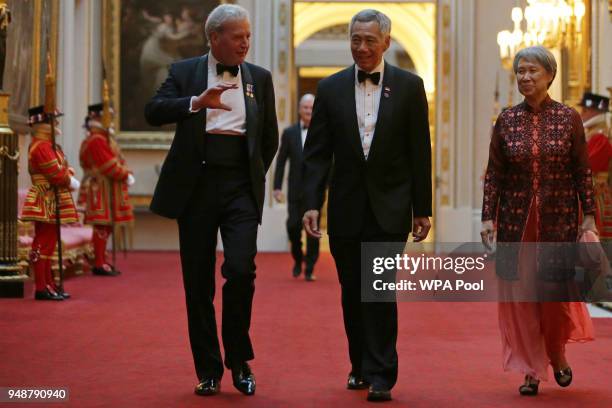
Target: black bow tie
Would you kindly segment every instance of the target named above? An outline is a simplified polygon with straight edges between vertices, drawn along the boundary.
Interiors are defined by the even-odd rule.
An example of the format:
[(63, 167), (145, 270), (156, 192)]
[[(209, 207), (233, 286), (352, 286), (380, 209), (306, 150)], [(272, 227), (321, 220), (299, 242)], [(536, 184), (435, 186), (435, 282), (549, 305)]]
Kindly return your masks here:
[(239, 71), (239, 67), (238, 65), (230, 66), (219, 63), (218, 62), (216, 66), (217, 74), (218, 75), (222, 75), (225, 71), (229, 72), (233, 77), (237, 76)]
[(362, 70), (358, 70), (357, 76), (359, 83), (361, 83), (365, 81), (365, 80), (369, 78), (374, 85), (378, 85), (378, 84), (380, 80), (380, 72), (376, 72), (372, 73), (369, 74)]

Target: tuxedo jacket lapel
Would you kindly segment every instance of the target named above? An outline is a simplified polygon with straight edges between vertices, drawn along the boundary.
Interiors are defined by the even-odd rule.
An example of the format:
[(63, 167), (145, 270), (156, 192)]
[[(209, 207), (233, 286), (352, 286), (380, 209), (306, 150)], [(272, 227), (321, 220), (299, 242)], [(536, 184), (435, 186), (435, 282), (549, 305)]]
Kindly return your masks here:
[(301, 157), (303, 153), (302, 136), (302, 129), (300, 123), (298, 123), (295, 128), (294, 135), (294, 139), (295, 147), (296, 151), (300, 157)]
[[(193, 84), (193, 88), (190, 90), (192, 95), (199, 95), (207, 89), (208, 75), (208, 54), (201, 57), (198, 62), (196, 68), (196, 75)], [(196, 144), (202, 158), (204, 156), (205, 141), (206, 123), (206, 109), (201, 109), (195, 116), (192, 121), (193, 129), (192, 133), (196, 139)]]
[(345, 75), (342, 86), (346, 91), (339, 93), (344, 96), (344, 100), (340, 102), (344, 109), (345, 121), (348, 125), (347, 129), (349, 141), (361, 159), (365, 161), (359, 130), (356, 110), (355, 89), (355, 64), (352, 68), (345, 71)]
[(375, 128), (374, 135), (368, 156), (368, 160), (370, 160), (376, 150), (376, 146), (382, 143), (381, 139), (384, 139), (389, 125), (392, 121), (392, 112), (394, 83), (394, 73), (393, 69), (389, 64), (385, 62), (383, 80)]
[(256, 88), (249, 69), (246, 63), (242, 63), (240, 66), (245, 103), (246, 117), (246, 129), (248, 144), (249, 156), (252, 156), (254, 149), (257, 130), (257, 114), (258, 110), (257, 103), (255, 96)]

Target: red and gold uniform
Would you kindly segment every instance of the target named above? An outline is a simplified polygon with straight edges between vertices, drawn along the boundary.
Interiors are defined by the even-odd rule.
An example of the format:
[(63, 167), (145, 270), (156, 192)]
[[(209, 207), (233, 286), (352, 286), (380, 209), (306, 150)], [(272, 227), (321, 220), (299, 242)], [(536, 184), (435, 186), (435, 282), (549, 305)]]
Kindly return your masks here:
[[(25, 221), (33, 221), (35, 226), (35, 235), (30, 256), (35, 276), (37, 299), (39, 294), (56, 291), (51, 270), (51, 259), (57, 244), (56, 217), (56, 206), (59, 205), (61, 224), (78, 223), (78, 216), (70, 191), (72, 172), (59, 146), (54, 151), (52, 143), (49, 125), (42, 125), (46, 120), (42, 106), (30, 109), (30, 124), (34, 125), (32, 139), (28, 152), (28, 169), (31, 177), (32, 185), (29, 190), (22, 211), (21, 219)], [(57, 203), (54, 188), (58, 190), (59, 203)]]
[(101, 268), (108, 264), (105, 257), (107, 241), (112, 231), (112, 225), (119, 226), (132, 225), (134, 220), (133, 212), (128, 193), (128, 180), (131, 176), (129, 171), (117, 145), (108, 132), (96, 119), (95, 112), (90, 108), (90, 116), (94, 118), (87, 121), (88, 135), (81, 145), (80, 154), (80, 162), (85, 174), (79, 197), (79, 204), (85, 206), (85, 223), (94, 225), (93, 240), (95, 255), (95, 268)]
[(597, 130), (588, 136), (587, 146), (589, 157), (589, 162), (592, 168), (595, 188), (595, 196), (597, 203), (596, 223), (600, 236), (600, 240), (608, 240), (612, 239), (612, 200), (609, 182), (609, 173), (610, 161), (612, 158), (612, 147), (604, 130)]
[(593, 174), (595, 197), (597, 205), (596, 224), (599, 232), (600, 240), (612, 240), (612, 193), (610, 187), (610, 170), (612, 166), (612, 145), (609, 140), (606, 119), (606, 113), (609, 107), (609, 98), (586, 91), (581, 102), (585, 133), (589, 162)]

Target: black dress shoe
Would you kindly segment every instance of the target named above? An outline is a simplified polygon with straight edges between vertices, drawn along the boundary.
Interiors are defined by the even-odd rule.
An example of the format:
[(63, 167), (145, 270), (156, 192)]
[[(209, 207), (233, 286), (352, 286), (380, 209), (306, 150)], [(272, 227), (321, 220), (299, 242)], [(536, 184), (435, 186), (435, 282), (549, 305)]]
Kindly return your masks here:
[(232, 374), (233, 384), (237, 390), (246, 395), (255, 395), (256, 385), (255, 378), (248, 364), (245, 362), (232, 369)]
[(376, 402), (381, 402), (388, 401), (392, 400), (391, 393), (390, 389), (384, 388), (385, 387), (371, 385), (368, 390), (367, 401)]
[(59, 295), (63, 297), (64, 299), (68, 299), (72, 296), (67, 292), (63, 291), (63, 289), (61, 290), (58, 289), (60, 288), (54, 287), (55, 292)]
[(366, 381), (360, 376), (355, 375), (351, 373), (348, 377), (347, 384), (347, 389), (352, 390), (359, 390), (366, 389), (369, 387), (369, 383)]
[(45, 291), (36, 291), (35, 294), (35, 300), (47, 300), (60, 301), (64, 300), (64, 297), (56, 293), (51, 292), (47, 289), (43, 290)]
[(570, 367), (557, 371), (554, 371), (554, 376), (556, 381), (558, 385), (562, 387), (566, 387), (570, 385), (571, 384), (573, 379), (573, 375), (572, 371)]
[(219, 393), (220, 389), (220, 380), (212, 378), (202, 379), (200, 383), (196, 385), (194, 392), (198, 395), (205, 396), (210, 396)]
[(314, 267), (315, 266), (307, 265), (305, 271), (305, 280), (308, 281), (314, 281), (316, 280), (316, 276), (313, 275), (313, 271)]
[(292, 272), (292, 276), (295, 278), (297, 278), (301, 273), (301, 264), (300, 262), (296, 262), (293, 268)]
[(116, 271), (116, 270), (109, 266), (109, 268), (108, 269), (104, 267), (96, 267), (92, 268), (92, 272), (94, 275), (103, 276), (116, 276), (120, 274)]

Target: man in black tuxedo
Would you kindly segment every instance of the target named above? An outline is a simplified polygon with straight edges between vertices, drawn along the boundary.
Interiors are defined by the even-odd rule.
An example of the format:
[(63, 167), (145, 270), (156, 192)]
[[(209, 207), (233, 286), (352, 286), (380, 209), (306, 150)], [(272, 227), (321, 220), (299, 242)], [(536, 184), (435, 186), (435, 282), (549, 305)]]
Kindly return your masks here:
[(389, 48), (391, 23), (387, 16), (375, 10), (364, 10), (354, 16), (350, 25), (350, 45), (355, 64), (321, 81), (318, 87), (312, 120), (304, 150), (304, 191), (307, 208), (303, 221), (307, 233), (315, 237), (321, 236), (318, 226), (319, 210), (322, 204), (329, 166), (333, 166), (328, 203), (328, 229), (331, 251), (336, 264), (342, 291), (342, 306), (352, 368), (347, 385), (349, 389), (369, 388), (368, 401), (385, 401), (391, 399), (391, 390), (397, 379), (397, 308), (395, 302), (361, 302), (361, 242), (406, 242), (411, 229), (416, 242), (425, 239), (430, 228), (432, 192), (431, 183), (431, 150), (428, 119), (428, 108), (423, 82), (419, 77), (386, 63), (382, 54)]
[(168, 77), (145, 108), (146, 120), (153, 125), (176, 123), (176, 134), (162, 168), (150, 208), (154, 213), (178, 220), (181, 261), (186, 298), (190, 341), (199, 383), (194, 391), (201, 396), (217, 394), (224, 369), (217, 334), (213, 301), (215, 290), (215, 259), (218, 229), (224, 244), (224, 262), (221, 269), (225, 282), (223, 286), (222, 337), (225, 352), (224, 363), (232, 372), (234, 386), (246, 395), (255, 393), (255, 380), (247, 361), (254, 359), (249, 333), (255, 274), (256, 237), (263, 210), (265, 177), (278, 147), (278, 134), (273, 86), (270, 72), (260, 67), (244, 62), (250, 43), (250, 24), (246, 10), (236, 5), (224, 4), (215, 8), (207, 18), (205, 29), (211, 51), (205, 56), (184, 60), (171, 65)]
[(312, 282), (316, 279), (313, 273), (314, 267), (319, 255), (319, 239), (307, 236), (306, 257), (302, 252), (302, 217), (304, 210), (303, 201), (301, 197), (302, 187), (302, 167), (303, 163), (302, 156), (308, 128), (310, 124), (314, 99), (314, 95), (305, 93), (300, 100), (298, 110), (300, 119), (298, 123), (285, 129), (281, 138), (281, 142), (276, 162), (274, 182), (274, 198), (278, 203), (283, 201), (282, 185), (286, 162), (289, 158), (288, 195), (288, 217), (286, 225), (290, 243), (292, 256), (295, 262), (292, 273), (294, 277), (298, 277), (302, 270), (302, 263), (305, 259), (305, 279)]

